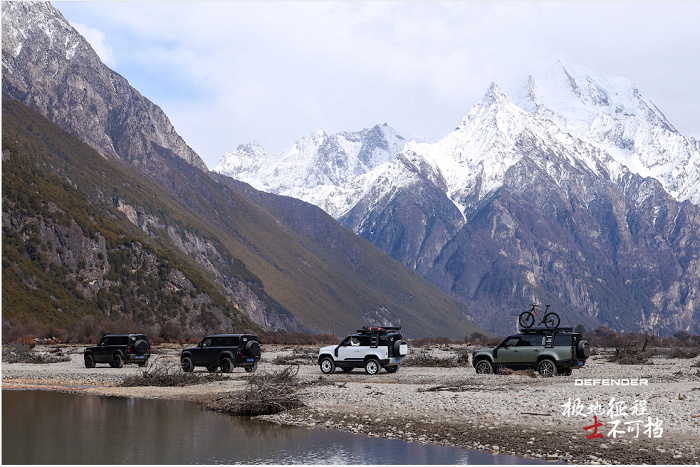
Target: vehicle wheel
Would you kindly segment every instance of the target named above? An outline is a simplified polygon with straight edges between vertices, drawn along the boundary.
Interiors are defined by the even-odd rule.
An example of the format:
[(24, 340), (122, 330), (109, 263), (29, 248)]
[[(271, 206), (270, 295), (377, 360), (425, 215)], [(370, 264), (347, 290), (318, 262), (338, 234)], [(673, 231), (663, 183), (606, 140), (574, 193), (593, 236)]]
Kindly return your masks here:
[(557, 372), (556, 365), (552, 360), (548, 359), (544, 359), (539, 362), (537, 366), (537, 370), (540, 375), (548, 377), (556, 375)]
[(252, 365), (246, 366), (244, 368), (247, 373), (253, 373), (257, 370), (258, 364), (258, 362), (256, 362)]
[(225, 358), (221, 360), (220, 365), (220, 366), (222, 373), (231, 373), (235, 365), (234, 364), (230, 358)]
[(559, 375), (564, 376), (570, 376), (572, 373), (572, 369), (570, 368), (568, 369), (564, 369), (558, 372)]
[[(401, 340), (394, 342), (394, 356), (402, 357), (406, 356), (407, 352), (407, 345), (406, 341), (402, 340)], [(404, 346), (403, 348), (402, 350), (402, 346)]]
[(120, 354), (115, 354), (113, 357), (112, 367), (115, 368), (122, 368), (124, 364), (124, 362)]
[(486, 359), (482, 359), (484, 360), (481, 360), (476, 364), (475, 369), (477, 374), (493, 374), (494, 372), (493, 366), (491, 362)]
[(559, 326), (560, 322), (559, 316), (555, 313), (550, 313), (545, 316), (544, 323), (546, 327), (552, 328), (556, 328)]
[(334, 372), (335, 370), (335, 364), (333, 360), (329, 357), (323, 357), (320, 362), (320, 367), (321, 371), (325, 374), (330, 374)]
[(388, 373), (395, 373), (398, 371), (399, 367), (398, 365), (394, 365), (396, 366), (391, 366), (385, 367), (385, 369), (387, 372)]
[(533, 315), (531, 312), (527, 311), (522, 313), (521, 313), (519, 317), (519, 323), (522, 328), (529, 328), (533, 326), (535, 320)]
[(249, 341), (245, 346), (245, 351), (246, 355), (253, 357), (257, 357), (260, 356), (261, 351), (259, 343), (256, 341)]
[(354, 369), (351, 367), (341, 367), (342, 371), (348, 373), (352, 371)]
[(191, 357), (187, 356), (181, 360), (181, 365), (184, 372), (192, 372), (194, 369), (194, 365), (192, 360)]
[(589, 357), (591, 352), (590, 344), (589, 344), (587, 340), (582, 340), (578, 342), (577, 349), (577, 358), (581, 359), (585, 359)]
[(144, 340), (142, 339), (137, 341), (134, 345), (134, 349), (136, 354), (138, 355), (142, 355), (146, 353), (148, 349), (148, 343)]
[(138, 366), (140, 367), (144, 367), (146, 366), (146, 362), (138, 362)]
[(95, 367), (95, 363), (93, 357), (90, 355), (86, 355), (84, 358), (86, 368), (93, 368)]
[(368, 359), (365, 363), (365, 370), (367, 374), (372, 375), (378, 374), (381, 369), (379, 362), (375, 359)]

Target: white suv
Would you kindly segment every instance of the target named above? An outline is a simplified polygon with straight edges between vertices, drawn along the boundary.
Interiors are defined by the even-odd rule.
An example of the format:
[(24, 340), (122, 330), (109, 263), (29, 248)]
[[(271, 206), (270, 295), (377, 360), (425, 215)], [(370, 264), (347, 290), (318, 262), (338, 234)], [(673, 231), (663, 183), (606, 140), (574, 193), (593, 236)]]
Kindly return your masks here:
[(337, 346), (327, 346), (320, 349), (318, 362), (322, 372), (326, 374), (333, 373), (337, 366), (347, 373), (355, 368), (364, 368), (367, 374), (373, 375), (379, 373), (382, 367), (389, 373), (394, 373), (398, 370), (401, 359), (407, 355), (408, 346), (400, 333), (402, 327), (375, 327), (365, 326), (355, 334), (348, 336)]

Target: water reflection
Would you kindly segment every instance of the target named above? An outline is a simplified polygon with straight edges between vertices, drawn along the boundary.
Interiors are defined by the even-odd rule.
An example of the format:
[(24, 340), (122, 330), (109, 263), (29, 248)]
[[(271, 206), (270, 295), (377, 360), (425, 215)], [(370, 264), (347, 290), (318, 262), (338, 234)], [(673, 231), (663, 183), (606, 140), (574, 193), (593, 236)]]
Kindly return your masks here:
[(507, 456), (496, 456), (478, 451), (373, 438), (320, 428), (312, 429), (284, 426), (201, 411), (192, 403), (181, 401), (147, 400), (64, 394), (53, 392), (3, 390), (2, 395), (2, 464), (218, 464), (470, 464), (495, 464), (532, 463), (530, 459)]

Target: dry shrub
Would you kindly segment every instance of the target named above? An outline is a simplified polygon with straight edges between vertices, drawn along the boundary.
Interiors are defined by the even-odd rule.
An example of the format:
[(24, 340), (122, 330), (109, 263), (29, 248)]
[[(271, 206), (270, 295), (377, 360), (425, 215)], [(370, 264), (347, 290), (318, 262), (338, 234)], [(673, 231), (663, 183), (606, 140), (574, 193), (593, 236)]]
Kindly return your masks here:
[(700, 347), (679, 347), (672, 349), (669, 358), (678, 358), (689, 359), (697, 357), (700, 355)]
[(192, 385), (201, 384), (228, 379), (220, 373), (188, 373), (184, 372), (178, 363), (169, 362), (165, 362), (157, 358), (152, 358), (144, 369), (137, 375), (125, 376), (120, 385), (124, 387), (150, 386), (167, 387), (180, 387)]
[(463, 365), (463, 363), (458, 363), (456, 358), (450, 357), (439, 357), (434, 355), (432, 350), (423, 348), (418, 352), (412, 352), (402, 360), (402, 364), (407, 366), (426, 367), (453, 367)]
[(620, 364), (653, 364), (648, 360), (653, 354), (647, 351), (648, 340), (645, 340), (644, 344), (633, 342), (626, 343), (616, 347), (615, 352), (607, 361)]
[(217, 399), (207, 406), (207, 410), (222, 412), (230, 415), (245, 416), (270, 415), (284, 411), (304, 407), (300, 394), (296, 392), (299, 386), (297, 375), (300, 366), (290, 366), (279, 372), (256, 374), (250, 377), (248, 385), (244, 391), (232, 393)]
[(294, 348), (291, 355), (278, 355), (272, 362), (273, 364), (280, 365), (315, 365), (318, 357), (318, 351), (308, 348)]
[(41, 353), (37, 352), (24, 342), (17, 342), (4, 345), (2, 353), (2, 359), (4, 363), (21, 363), (44, 364), (63, 362), (71, 360), (70, 356), (66, 355), (59, 349), (55, 349), (48, 354)]

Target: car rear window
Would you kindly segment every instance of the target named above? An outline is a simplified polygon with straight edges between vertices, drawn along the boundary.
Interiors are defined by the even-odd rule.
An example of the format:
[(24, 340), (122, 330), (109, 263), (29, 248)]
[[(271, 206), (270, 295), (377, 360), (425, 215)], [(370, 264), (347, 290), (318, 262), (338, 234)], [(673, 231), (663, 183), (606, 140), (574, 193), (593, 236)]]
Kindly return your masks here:
[(554, 346), (570, 346), (571, 344), (571, 336), (569, 335), (563, 335), (559, 334), (554, 336)]

